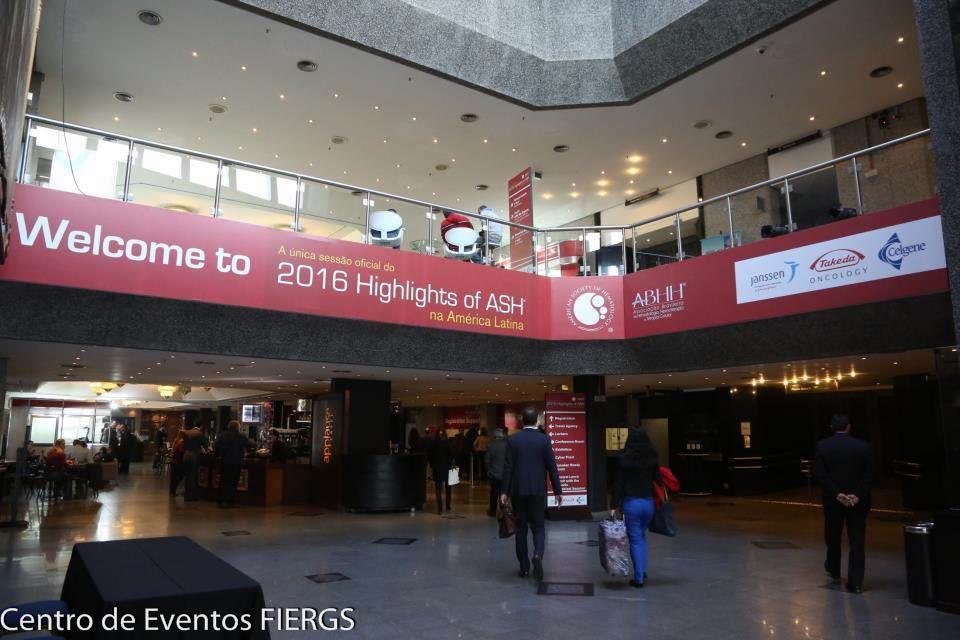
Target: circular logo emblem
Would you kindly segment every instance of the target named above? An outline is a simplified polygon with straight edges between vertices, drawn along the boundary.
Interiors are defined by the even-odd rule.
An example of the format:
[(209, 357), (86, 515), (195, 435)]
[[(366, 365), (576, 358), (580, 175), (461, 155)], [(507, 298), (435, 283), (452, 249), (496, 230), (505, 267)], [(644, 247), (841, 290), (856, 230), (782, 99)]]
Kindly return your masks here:
[(612, 325), (615, 312), (614, 300), (604, 288), (594, 285), (585, 285), (572, 292), (566, 304), (566, 314), (569, 321), (577, 329), (588, 332), (613, 331)]

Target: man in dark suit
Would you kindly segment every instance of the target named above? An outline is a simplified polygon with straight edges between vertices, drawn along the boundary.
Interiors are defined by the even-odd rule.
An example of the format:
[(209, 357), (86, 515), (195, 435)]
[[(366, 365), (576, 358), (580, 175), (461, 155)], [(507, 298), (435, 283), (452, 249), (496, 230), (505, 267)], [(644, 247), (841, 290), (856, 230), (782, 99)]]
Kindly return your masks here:
[(517, 521), (516, 540), (516, 552), (520, 567), (519, 577), (525, 577), (529, 574), (530, 564), (527, 542), (528, 527), (533, 530), (534, 546), (533, 566), (535, 579), (543, 580), (543, 558), (545, 543), (546, 475), (549, 474), (551, 484), (558, 506), (562, 505), (562, 491), (558, 471), (549, 437), (537, 430), (538, 411), (531, 406), (522, 411), (523, 430), (508, 439), (502, 484), (501, 502), (505, 503), (510, 497)]
[(861, 593), (865, 567), (865, 533), (867, 517), (871, 504), (871, 485), (873, 478), (873, 458), (870, 446), (865, 442), (850, 436), (850, 420), (845, 414), (835, 414), (832, 419), (833, 436), (820, 441), (817, 446), (814, 471), (815, 476), (822, 488), (827, 552), (825, 567), (828, 574), (836, 581), (840, 581), (843, 528), (846, 524), (849, 547), (847, 590), (853, 593)]

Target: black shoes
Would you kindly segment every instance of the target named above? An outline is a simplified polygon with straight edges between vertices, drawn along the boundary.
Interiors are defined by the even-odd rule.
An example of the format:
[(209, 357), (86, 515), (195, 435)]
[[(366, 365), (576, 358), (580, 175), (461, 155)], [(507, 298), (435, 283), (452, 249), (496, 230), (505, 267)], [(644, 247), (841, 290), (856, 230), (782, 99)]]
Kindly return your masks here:
[(538, 557), (534, 557), (532, 560), (533, 566), (533, 574), (535, 579), (539, 582), (543, 580), (543, 567), (542, 558)]
[(524, 569), (522, 569), (518, 572), (518, 576), (521, 578), (527, 578), (529, 575), (529, 571)]
[(629, 581), (630, 586), (637, 588), (643, 588), (645, 583), (637, 581), (636, 579), (633, 579)]
[(861, 586), (851, 585), (847, 585), (846, 589), (849, 593), (854, 594), (860, 594), (864, 591), (863, 590)]

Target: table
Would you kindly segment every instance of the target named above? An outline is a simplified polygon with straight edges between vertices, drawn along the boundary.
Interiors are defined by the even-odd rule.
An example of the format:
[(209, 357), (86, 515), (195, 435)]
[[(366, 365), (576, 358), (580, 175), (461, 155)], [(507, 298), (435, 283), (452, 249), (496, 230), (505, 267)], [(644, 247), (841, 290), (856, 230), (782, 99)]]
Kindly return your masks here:
[[(269, 638), (269, 631), (259, 630), (260, 613), (264, 605), (262, 589), (257, 582), (188, 538), (171, 537), (74, 544), (61, 595), (73, 614), (88, 613), (96, 622), (91, 632), (72, 632), (69, 638)], [(147, 632), (144, 628), (144, 611), (145, 607), (155, 607), (163, 614), (191, 614), (216, 612), (220, 614), (249, 615), (255, 629), (248, 632)], [(104, 631), (98, 622), (115, 607), (119, 614), (132, 613), (137, 620), (136, 631)]]

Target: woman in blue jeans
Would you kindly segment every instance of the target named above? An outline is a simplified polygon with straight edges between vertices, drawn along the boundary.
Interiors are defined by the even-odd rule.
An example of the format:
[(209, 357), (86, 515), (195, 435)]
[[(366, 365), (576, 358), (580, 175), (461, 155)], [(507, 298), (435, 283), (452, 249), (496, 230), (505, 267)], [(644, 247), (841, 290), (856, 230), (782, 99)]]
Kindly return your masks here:
[(654, 513), (653, 484), (659, 473), (658, 455), (649, 436), (643, 427), (631, 427), (622, 453), (613, 493), (614, 506), (622, 511), (630, 544), (632, 560), (634, 567), (634, 577), (630, 582), (630, 586), (643, 587), (646, 580), (647, 551), (646, 532)]

